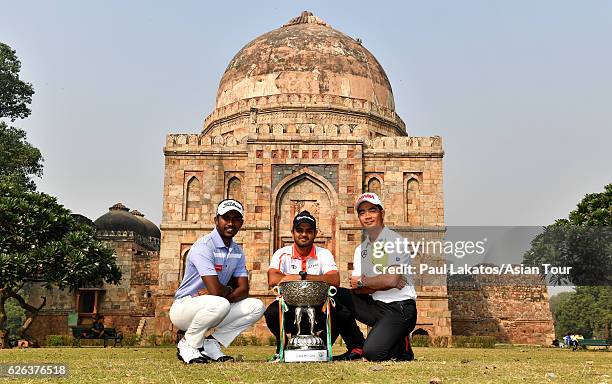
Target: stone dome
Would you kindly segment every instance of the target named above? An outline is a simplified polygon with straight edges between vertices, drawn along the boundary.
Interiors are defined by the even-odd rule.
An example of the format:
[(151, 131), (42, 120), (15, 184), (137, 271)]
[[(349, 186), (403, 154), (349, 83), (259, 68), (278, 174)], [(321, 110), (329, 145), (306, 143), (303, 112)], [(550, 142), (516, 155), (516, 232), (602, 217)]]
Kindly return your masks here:
[(133, 210), (129, 212), (133, 215), (145, 225), (147, 232), (148, 237), (159, 239), (161, 238), (161, 232), (159, 228), (152, 222), (144, 217), (144, 214), (137, 210)]
[(121, 203), (118, 203), (109, 208), (109, 211), (94, 221), (94, 223), (98, 231), (123, 231), (134, 232), (134, 233), (145, 237), (149, 237), (147, 228), (143, 222), (136, 216), (129, 212), (129, 209)]
[(281, 27), (258, 37), (242, 48), (230, 62), (221, 80), (216, 99), (216, 108), (220, 108), (239, 101), (257, 97), (284, 94), (298, 94), (339, 96), (367, 101), (377, 106), (394, 111), (394, 102), (391, 85), (381, 65), (371, 53), (360, 42), (333, 28), (325, 22), (311, 13), (306, 11)]

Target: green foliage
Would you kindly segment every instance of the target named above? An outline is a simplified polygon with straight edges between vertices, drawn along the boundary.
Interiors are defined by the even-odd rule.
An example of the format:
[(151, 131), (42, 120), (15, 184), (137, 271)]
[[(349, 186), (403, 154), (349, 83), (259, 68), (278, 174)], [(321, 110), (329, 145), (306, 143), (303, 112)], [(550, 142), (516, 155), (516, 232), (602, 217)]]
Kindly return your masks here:
[(6, 327), (11, 337), (16, 338), (18, 335), (17, 331), (21, 326), (26, 319), (25, 312), (21, 307), (17, 301), (13, 299), (8, 299), (5, 304), (5, 308), (7, 319), (7, 323)]
[(612, 211), (612, 184), (605, 185), (604, 192), (588, 194), (569, 215), (569, 219), (561, 219), (546, 227), (542, 233), (532, 240), (530, 249), (524, 256), (524, 264), (539, 266), (544, 263), (571, 268), (570, 275), (570, 281), (565, 281), (562, 276), (554, 276), (552, 282), (556, 284), (591, 285), (612, 285)]
[(45, 345), (48, 346), (72, 346), (73, 340), (72, 336), (66, 335), (48, 335), (46, 336)]
[(0, 42), (0, 118), (7, 117), (14, 121), (15, 119), (28, 117), (31, 112), (28, 106), (31, 103), (34, 92), (32, 85), (21, 80), (19, 76), (21, 64), (14, 50), (9, 46)]
[(569, 223), (574, 225), (589, 226), (612, 226), (612, 184), (609, 184), (604, 187), (604, 192), (587, 194), (577, 206), (578, 207), (569, 214)]
[(497, 341), (496, 337), (492, 336), (452, 336), (453, 346), (457, 348), (494, 348)]
[(412, 342), (412, 346), (415, 347), (429, 347), (432, 345), (432, 341), (430, 337), (427, 335), (413, 335), (411, 340)]
[(124, 346), (135, 346), (139, 344), (140, 340), (140, 339), (136, 334), (128, 333), (123, 335), (125, 336), (124, 337), (122, 342)]
[(42, 176), (43, 170), (42, 162), (43, 160), (39, 150), (26, 141), (26, 132), (17, 128), (7, 126), (4, 122), (0, 121), (0, 183), (5, 184), (12, 184), (28, 190), (35, 190), (35, 183), (29, 178), (32, 176)]
[(555, 320), (555, 330), (557, 338), (560, 339), (568, 333), (582, 334), (586, 338), (601, 338), (605, 339), (610, 337), (608, 333), (612, 323), (612, 287), (606, 286), (586, 286), (584, 287), (577, 287), (575, 292), (566, 292), (556, 295), (551, 298), (551, 311)]
[(432, 341), (432, 346), (435, 347), (444, 348), (448, 347), (449, 343), (449, 337), (445, 336), (436, 336)]
[[(269, 336), (267, 340), (267, 345), (270, 346), (275, 346), (276, 344), (276, 340), (275, 336), (271, 335), (273, 336)], [(341, 338), (338, 339), (341, 340)]]
[[(273, 336), (265, 339), (261, 339), (254, 335), (238, 335), (234, 340), (231, 345), (234, 346), (254, 346), (271, 345), (275, 345), (275, 340)], [(269, 343), (272, 342), (272, 344)]]
[(0, 238), (0, 289), (15, 291), (27, 281), (39, 281), (49, 288), (53, 285), (63, 288), (86, 287), (99, 286), (104, 282), (116, 284), (120, 281), (121, 273), (116, 263), (116, 257), (112, 251), (95, 238), (94, 228), (77, 223), (71, 215), (69, 210), (58, 204), (55, 198), (43, 193), (23, 191), (10, 185), (0, 184), (0, 231), (4, 234)]

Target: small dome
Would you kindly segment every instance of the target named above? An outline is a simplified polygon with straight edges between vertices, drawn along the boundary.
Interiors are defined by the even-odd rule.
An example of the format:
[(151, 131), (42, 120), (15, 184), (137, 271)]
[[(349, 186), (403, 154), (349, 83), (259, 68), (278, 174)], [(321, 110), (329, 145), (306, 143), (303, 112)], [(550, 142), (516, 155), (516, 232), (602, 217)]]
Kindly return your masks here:
[(109, 211), (94, 221), (96, 228), (100, 231), (129, 231), (142, 236), (149, 237), (148, 230), (144, 223), (137, 217), (130, 213), (128, 208), (121, 203), (118, 203), (109, 208)]
[(310, 12), (304, 11), (301, 15), (291, 20), (281, 27), (258, 37), (242, 48), (230, 62), (221, 80), (217, 93), (216, 108), (220, 108), (238, 101), (256, 97), (285, 94), (309, 94), (338, 96), (369, 101), (374, 104), (391, 110), (395, 109), (391, 86), (383, 68), (374, 56), (364, 47), (359, 39), (354, 39), (333, 28)]
[(144, 224), (147, 230), (147, 233), (149, 237), (160, 239), (161, 237), (161, 233), (159, 228), (152, 222), (144, 217), (144, 214), (137, 210), (131, 210), (130, 213), (135, 216)]

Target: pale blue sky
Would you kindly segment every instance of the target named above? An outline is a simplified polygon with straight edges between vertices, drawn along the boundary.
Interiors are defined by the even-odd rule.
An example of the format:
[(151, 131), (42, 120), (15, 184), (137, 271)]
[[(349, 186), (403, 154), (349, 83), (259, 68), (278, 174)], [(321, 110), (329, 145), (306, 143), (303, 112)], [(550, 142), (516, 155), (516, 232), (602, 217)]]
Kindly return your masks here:
[(397, 109), (413, 136), (442, 135), (444, 142), (446, 221), (448, 225), (544, 225), (566, 215), (586, 193), (602, 191), (605, 184), (612, 181), (612, 49), (612, 1), (445, 1), (367, 2), (345, 1), (220, 2), (186, 1), (179, 2), (121, 1), (90, 2), (74, 1), (1, 1), (0, 41), (13, 46), (22, 62), (22, 78), (32, 83), (36, 91), (30, 118), (13, 123), (28, 131), (28, 139), (42, 151), (45, 158), (45, 176), (37, 182), (40, 190), (55, 195), (69, 208), (94, 219), (106, 212), (108, 207), (119, 201), (138, 209), (159, 225), (161, 216), (163, 177), (163, 146), (166, 133), (198, 133), (204, 119), (212, 110), (218, 83), (229, 60), (244, 45), (257, 36), (278, 27), (303, 10), (309, 10), (349, 36), (359, 37), (384, 67), (393, 87)]

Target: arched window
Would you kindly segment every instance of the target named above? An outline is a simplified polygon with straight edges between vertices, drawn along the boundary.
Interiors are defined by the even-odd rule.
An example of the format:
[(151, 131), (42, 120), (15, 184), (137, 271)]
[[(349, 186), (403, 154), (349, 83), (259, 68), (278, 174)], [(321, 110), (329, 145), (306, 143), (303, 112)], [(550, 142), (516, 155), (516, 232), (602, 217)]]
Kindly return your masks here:
[(372, 192), (376, 194), (382, 199), (381, 190), (381, 184), (379, 180), (375, 177), (373, 177), (368, 181), (367, 190), (368, 192)]
[(201, 209), (201, 190), (200, 181), (194, 176), (188, 181), (186, 191), (185, 220), (191, 222), (195, 222), (199, 221), (200, 217)]
[(231, 198), (237, 200), (241, 202), (243, 201), (243, 197), (241, 185), (241, 182), (239, 178), (234, 176), (230, 178), (228, 182), (227, 191), (227, 198)]
[(406, 189), (406, 220), (409, 225), (421, 225), (421, 215), (419, 193), (419, 184), (418, 180), (414, 178), (410, 178), (407, 182)]

